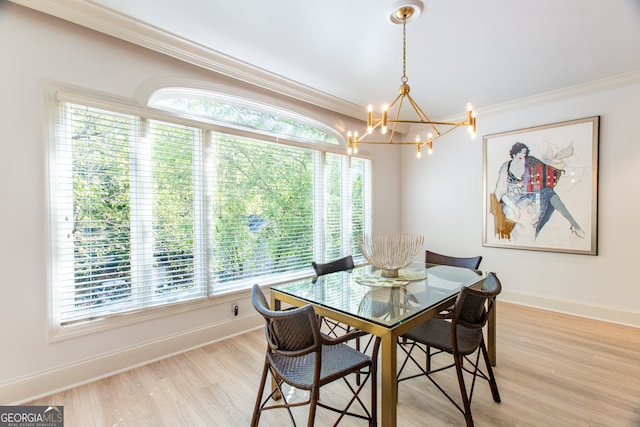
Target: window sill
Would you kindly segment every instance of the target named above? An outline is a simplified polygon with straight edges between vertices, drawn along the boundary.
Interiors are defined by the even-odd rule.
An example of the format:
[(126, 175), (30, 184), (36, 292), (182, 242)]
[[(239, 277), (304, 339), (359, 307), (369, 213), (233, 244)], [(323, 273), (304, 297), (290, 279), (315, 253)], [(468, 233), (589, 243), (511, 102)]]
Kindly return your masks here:
[(289, 274), (276, 277), (260, 278), (254, 278), (244, 283), (236, 282), (232, 288), (227, 288), (221, 293), (192, 300), (125, 312), (99, 318), (80, 321), (67, 325), (57, 325), (55, 320), (51, 319), (50, 324), (48, 342), (56, 342), (132, 325), (152, 320), (174, 316), (182, 313), (219, 306), (226, 311), (228, 305), (242, 299), (251, 300), (251, 286), (255, 283), (259, 283), (265, 287), (311, 277), (314, 276), (309, 274), (301, 275), (293, 275)]

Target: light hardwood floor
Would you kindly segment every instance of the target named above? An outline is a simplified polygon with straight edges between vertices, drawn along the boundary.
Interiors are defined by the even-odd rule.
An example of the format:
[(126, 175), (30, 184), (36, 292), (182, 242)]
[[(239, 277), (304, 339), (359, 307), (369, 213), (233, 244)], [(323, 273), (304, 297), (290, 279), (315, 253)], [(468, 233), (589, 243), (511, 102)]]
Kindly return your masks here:
[[(611, 427), (640, 426), (640, 329), (586, 319), (500, 302), (498, 308), (497, 348), (498, 358), (495, 370), (502, 403), (493, 403), (487, 383), (478, 383), (471, 406), (476, 426), (601, 426)], [(217, 426), (247, 426), (250, 421), (263, 361), (265, 346), (263, 331), (257, 330), (102, 380), (31, 402), (35, 405), (64, 405), (66, 427)], [(425, 378), (400, 383), (398, 426), (464, 426), (464, 417)], [(260, 426), (289, 426), (290, 422), (284, 412), (271, 410), (263, 416)], [(319, 408), (316, 426), (332, 425), (332, 414)], [(343, 395), (337, 386), (322, 393), (322, 398), (339, 399)], [(295, 411), (301, 425), (305, 425), (306, 407)], [(452, 375), (444, 380), (452, 390), (457, 390), (456, 378)], [(341, 426), (364, 425), (347, 419)]]

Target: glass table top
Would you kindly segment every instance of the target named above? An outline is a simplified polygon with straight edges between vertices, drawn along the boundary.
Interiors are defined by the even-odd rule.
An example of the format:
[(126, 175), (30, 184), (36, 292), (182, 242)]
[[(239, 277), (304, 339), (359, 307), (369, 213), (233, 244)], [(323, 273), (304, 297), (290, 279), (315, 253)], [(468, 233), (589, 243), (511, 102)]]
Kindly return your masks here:
[(486, 278), (486, 274), (478, 270), (440, 265), (414, 263), (401, 270), (399, 280), (393, 281), (383, 279), (373, 266), (359, 267), (351, 271), (334, 273), (314, 278), (304, 279), (270, 287), (280, 292), (317, 305), (322, 306), (390, 328), (403, 322), (423, 311), (438, 305), (456, 295), (462, 286), (471, 286)]

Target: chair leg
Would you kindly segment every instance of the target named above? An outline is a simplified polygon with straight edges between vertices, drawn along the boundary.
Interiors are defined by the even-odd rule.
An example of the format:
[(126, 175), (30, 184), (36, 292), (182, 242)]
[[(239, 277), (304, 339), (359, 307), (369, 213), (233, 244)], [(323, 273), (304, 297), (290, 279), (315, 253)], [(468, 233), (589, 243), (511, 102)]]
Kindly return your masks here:
[(316, 408), (317, 408), (317, 404), (319, 397), (319, 388), (315, 387), (310, 390), (310, 400), (309, 409), (308, 420), (307, 427), (314, 427)]
[(430, 372), (431, 368), (431, 349), (429, 345), (427, 345), (426, 348), (426, 359), (425, 370), (426, 372)]
[(266, 360), (265, 361), (262, 376), (261, 378), (255, 405), (253, 414), (251, 422), (251, 427), (258, 427), (261, 411), (262, 398), (267, 377), (268, 371), (268, 364)]
[(483, 339), (481, 342), (481, 349), (487, 370), (487, 372), (489, 379), (489, 383), (492, 394), (493, 400), (498, 403), (502, 401), (501, 400), (497, 385), (491, 364), (489, 359), (487, 350)]
[(371, 414), (370, 427), (377, 427), (377, 363), (374, 359), (371, 369), (371, 374), (370, 378), (371, 384)]
[[(355, 340), (355, 347), (357, 351), (360, 351), (360, 339), (358, 336)], [(359, 386), (361, 384), (361, 380), (360, 373), (359, 370), (356, 374), (356, 384)]]
[(457, 353), (453, 355), (454, 357), (455, 366), (462, 398), (465, 418), (467, 427), (473, 427), (474, 425), (471, 413), (470, 402), (466, 389), (463, 373), (462, 365), (463, 361), (463, 356)]

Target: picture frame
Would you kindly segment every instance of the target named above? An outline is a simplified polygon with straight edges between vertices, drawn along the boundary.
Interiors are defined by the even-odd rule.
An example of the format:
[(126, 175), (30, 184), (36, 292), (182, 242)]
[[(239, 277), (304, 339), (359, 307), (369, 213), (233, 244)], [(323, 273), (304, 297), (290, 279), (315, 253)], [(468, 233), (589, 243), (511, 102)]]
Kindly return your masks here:
[(597, 255), (597, 244), (599, 116), (584, 118), (483, 136), (483, 246), (527, 250)]

